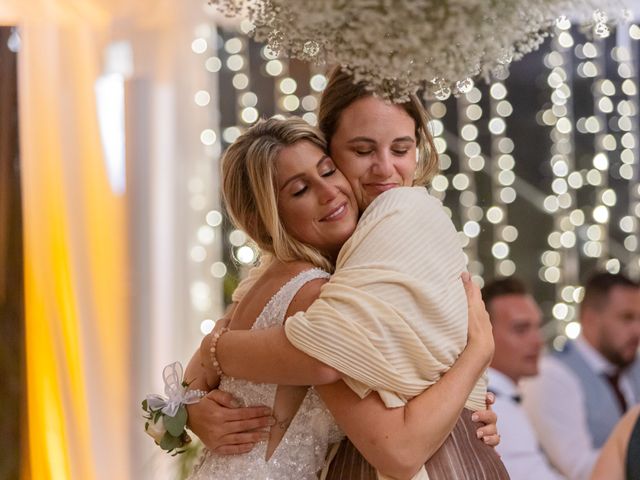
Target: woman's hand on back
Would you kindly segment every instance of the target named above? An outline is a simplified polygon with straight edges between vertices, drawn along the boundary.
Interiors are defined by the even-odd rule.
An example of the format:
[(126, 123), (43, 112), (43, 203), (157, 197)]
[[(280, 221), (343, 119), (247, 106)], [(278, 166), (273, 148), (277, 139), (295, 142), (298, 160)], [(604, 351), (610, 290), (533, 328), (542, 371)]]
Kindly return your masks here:
[(204, 397), (198, 403), (187, 405), (188, 417), (188, 426), (200, 439), (210, 451), (220, 454), (239, 454), (249, 452), (257, 442), (268, 439), (269, 433), (267, 428), (274, 424), (275, 420), (271, 415), (271, 409), (263, 406), (251, 407), (240, 407), (235, 399), (229, 393), (218, 390), (213, 390)]
[(464, 272), (461, 276), (465, 290), (468, 304), (468, 338), (467, 349), (473, 349), (478, 355), (480, 360), (488, 367), (492, 359), (494, 351), (494, 341), (492, 331), (492, 327), (487, 310), (481, 296), (480, 288), (472, 282), (468, 272)]
[(486, 403), (487, 409), (475, 412), (472, 417), (473, 422), (483, 424), (476, 431), (477, 436), (481, 439), (488, 445), (494, 447), (500, 443), (500, 436), (497, 429), (497, 421), (498, 419), (496, 413), (490, 408), (495, 402), (495, 395), (489, 391), (486, 396)]

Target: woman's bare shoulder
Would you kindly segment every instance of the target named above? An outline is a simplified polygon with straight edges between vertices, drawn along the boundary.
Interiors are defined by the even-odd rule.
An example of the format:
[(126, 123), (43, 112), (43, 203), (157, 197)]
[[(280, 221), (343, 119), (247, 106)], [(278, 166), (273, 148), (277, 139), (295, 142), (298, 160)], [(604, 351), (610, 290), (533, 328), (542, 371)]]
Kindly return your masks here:
[(322, 286), (328, 281), (328, 278), (318, 278), (308, 282), (300, 288), (292, 300), (287, 311), (287, 317), (291, 316), (300, 311), (306, 311), (313, 302), (319, 297)]

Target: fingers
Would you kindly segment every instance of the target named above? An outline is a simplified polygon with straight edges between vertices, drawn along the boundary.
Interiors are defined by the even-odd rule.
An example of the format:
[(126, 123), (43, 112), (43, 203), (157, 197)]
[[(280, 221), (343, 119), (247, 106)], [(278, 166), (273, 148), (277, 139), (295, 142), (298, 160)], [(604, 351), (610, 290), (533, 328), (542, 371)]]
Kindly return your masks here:
[(269, 416), (267, 417), (262, 417), (246, 420), (242, 420), (225, 423), (225, 430), (229, 433), (247, 432), (255, 430), (262, 429), (269, 427), (275, 424), (275, 419)]
[(487, 410), (491, 410), (490, 406), (491, 407), (494, 404), (496, 399), (495, 394), (491, 392), (487, 392), (486, 397), (486, 402)]
[(485, 425), (477, 429), (476, 434), (477, 438), (486, 438), (486, 437), (498, 434), (497, 428), (495, 423)]
[(484, 436), (482, 440), (483, 440), (485, 444), (492, 447), (496, 447), (500, 442), (500, 436), (499, 434), (496, 434), (492, 435)]
[(496, 413), (492, 410), (486, 409), (488, 410), (481, 410), (473, 413), (472, 420), (475, 422), (480, 423), (484, 425), (488, 425), (493, 424), (495, 428), (497, 421), (497, 417)]
[(240, 407), (240, 404), (230, 393), (215, 389), (208, 393), (205, 398), (212, 400), (222, 406), (229, 408), (236, 408)]

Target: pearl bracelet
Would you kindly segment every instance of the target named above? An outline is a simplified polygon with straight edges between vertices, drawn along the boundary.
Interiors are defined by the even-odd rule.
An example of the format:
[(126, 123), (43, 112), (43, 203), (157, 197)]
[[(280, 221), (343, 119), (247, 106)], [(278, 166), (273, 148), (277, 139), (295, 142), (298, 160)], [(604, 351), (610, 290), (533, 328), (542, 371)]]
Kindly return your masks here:
[(216, 332), (211, 335), (210, 346), (210, 356), (213, 367), (220, 378), (224, 374), (217, 359), (216, 354), (216, 349), (218, 341), (222, 334), (228, 332), (229, 328), (225, 327), (220, 330)]

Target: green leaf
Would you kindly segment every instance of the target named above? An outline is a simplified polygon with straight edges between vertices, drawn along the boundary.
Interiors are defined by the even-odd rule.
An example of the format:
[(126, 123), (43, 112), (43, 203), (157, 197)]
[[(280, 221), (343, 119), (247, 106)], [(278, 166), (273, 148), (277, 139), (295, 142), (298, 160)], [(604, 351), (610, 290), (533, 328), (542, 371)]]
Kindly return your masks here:
[(174, 417), (165, 416), (164, 419), (165, 426), (168, 432), (175, 437), (179, 437), (182, 433), (185, 427), (187, 420), (187, 411), (185, 406), (181, 405), (178, 410)]
[(162, 438), (160, 442), (160, 446), (163, 450), (170, 451), (176, 448), (179, 448), (182, 444), (181, 439), (176, 437), (172, 435), (167, 431)]
[(142, 402), (142, 409), (146, 411), (148, 411), (148, 403), (146, 399), (145, 398)]

